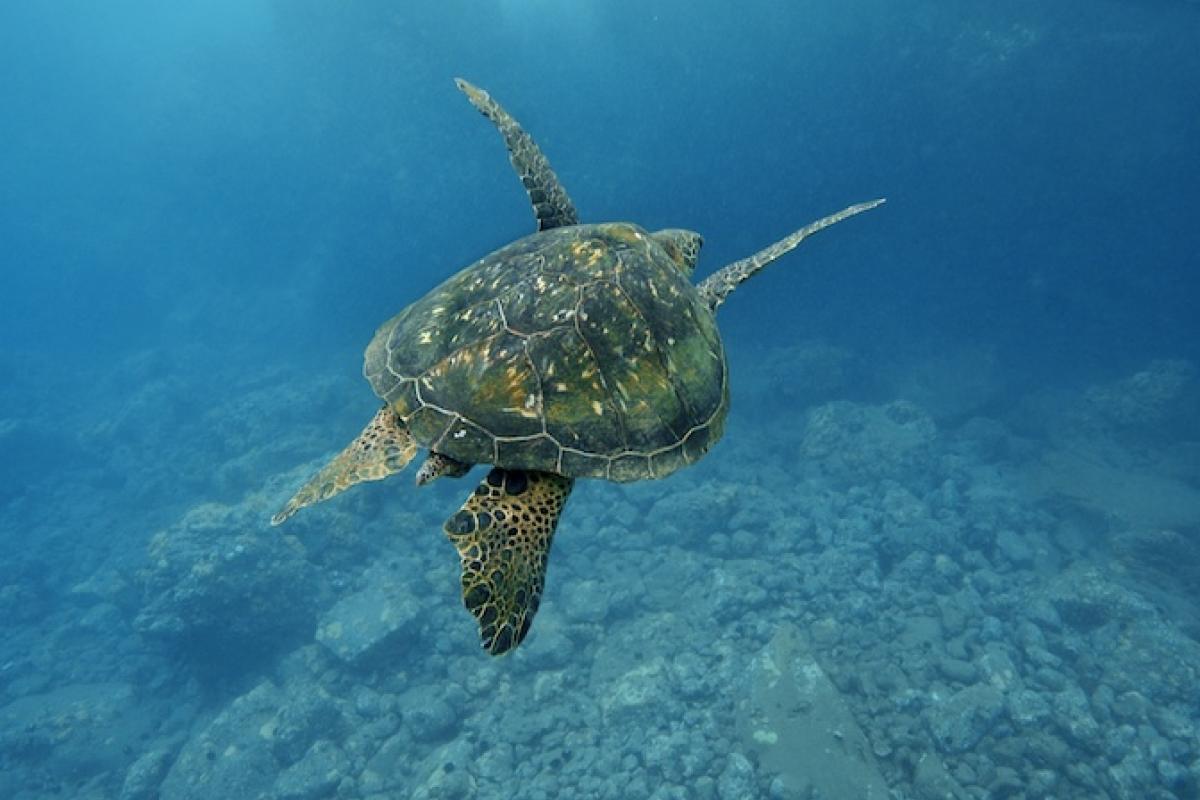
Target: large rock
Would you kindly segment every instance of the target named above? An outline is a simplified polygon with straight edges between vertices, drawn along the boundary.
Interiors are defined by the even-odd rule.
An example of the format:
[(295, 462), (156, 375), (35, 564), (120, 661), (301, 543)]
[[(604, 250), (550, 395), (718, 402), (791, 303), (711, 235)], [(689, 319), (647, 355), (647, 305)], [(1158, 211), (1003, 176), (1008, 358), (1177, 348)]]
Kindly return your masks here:
[(316, 635), (316, 640), (342, 661), (357, 667), (375, 666), (380, 660), (402, 656), (405, 642), (411, 643), (418, 630), (419, 603), (405, 587), (403, 576), (395, 575), (381, 566), (369, 568), (364, 575), (367, 584), (362, 590), (342, 599), (321, 616)]
[(274, 800), (319, 800), (332, 797), (338, 785), (351, 771), (349, 759), (335, 744), (324, 738), (315, 742), (304, 757), (280, 773), (274, 784)]
[(156, 748), (145, 752), (127, 769), (118, 800), (157, 800), (159, 786), (171, 764), (172, 754), (168, 749)]
[(1053, 578), (1046, 591), (1046, 598), (1065, 623), (1075, 629), (1086, 631), (1113, 622), (1150, 624), (1156, 620), (1157, 612), (1145, 598), (1115, 581), (1107, 574), (1095, 566), (1084, 564), (1069, 568)]
[(135, 621), (135, 628), (145, 636), (166, 640), (173, 646), (183, 646), (216, 662), (229, 663), (229, 652), (236, 652), (242, 661), (247, 653), (267, 654), (313, 627), (314, 585), (302, 544), (293, 537), (264, 532), (261, 516), (250, 504), (236, 505), (204, 504), (190, 509), (178, 523), (155, 536), (148, 547), (150, 564), (140, 575), (147, 600)]
[(1143, 370), (1112, 384), (1090, 387), (1085, 396), (1085, 410), (1101, 420), (1118, 428), (1148, 428), (1162, 424), (1183, 411), (1189, 400), (1195, 401), (1197, 371), (1192, 363), (1182, 360), (1156, 360), (1149, 363)]
[[(1194, 638), (1200, 638), (1200, 595), (1193, 590), (1200, 585), (1200, 536), (1196, 535), (1196, 527), (1190, 531), (1159, 528), (1139, 528), (1113, 536), (1112, 551), (1138, 580), (1139, 587), (1149, 597), (1168, 610)], [(1200, 503), (1195, 514), (1200, 518)]]
[(783, 627), (755, 660), (751, 668), (749, 696), (739, 703), (739, 724), (746, 747), (756, 752), (762, 769), (779, 774), (776, 784), (786, 797), (820, 796), (826, 800), (884, 800), (889, 790), (876, 762), (869, 741), (854, 719), (843, 698), (791, 626)]
[(741, 800), (754, 796), (756, 784), (753, 767), (747, 758), (741, 754), (736, 752), (730, 754), (717, 782), (717, 793), (719, 800)]
[(159, 794), (160, 800), (210, 800), (214, 798), (258, 798), (272, 787), (280, 766), (273, 753), (275, 718), (279, 709), (286, 704), (286, 696), (268, 680), (237, 699), (185, 745), (162, 783)]
[(929, 709), (928, 722), (931, 732), (945, 753), (965, 753), (975, 747), (989, 731), (1005, 710), (1005, 696), (993, 686), (977, 684), (960, 690)]
[(669, 673), (666, 667), (666, 661), (661, 657), (654, 657), (645, 663), (635, 666), (617, 679), (603, 697), (601, 703), (605, 720), (615, 724), (636, 724), (638, 720), (651, 718), (665, 696), (669, 696)]
[(123, 683), (90, 683), (63, 686), (44, 693), (25, 695), (0, 708), (0, 764), (22, 766), (30, 777), (37, 775), (72, 788), (103, 772), (121, 772), (131, 759), (130, 755), (152, 731), (153, 721), (160, 710), (147, 709), (140, 704), (133, 686)]
[(913, 774), (913, 788), (919, 800), (966, 800), (969, 796), (966, 792), (950, 774), (941, 760), (934, 753), (924, 753), (919, 758)]
[(473, 770), (477, 758), (474, 744), (466, 739), (458, 738), (432, 751), (416, 769), (417, 788), (412, 794), (413, 800), (471, 800), (476, 797), (478, 785)]
[(331, 790), (349, 770), (348, 760), (333, 740), (344, 732), (343, 716), (335, 703), (316, 686), (292, 683), (283, 690), (266, 680), (235, 700), (185, 744), (161, 785), (159, 800), (210, 800), (214, 798), (254, 798), (274, 796), (291, 800), (306, 800), (331, 796)]

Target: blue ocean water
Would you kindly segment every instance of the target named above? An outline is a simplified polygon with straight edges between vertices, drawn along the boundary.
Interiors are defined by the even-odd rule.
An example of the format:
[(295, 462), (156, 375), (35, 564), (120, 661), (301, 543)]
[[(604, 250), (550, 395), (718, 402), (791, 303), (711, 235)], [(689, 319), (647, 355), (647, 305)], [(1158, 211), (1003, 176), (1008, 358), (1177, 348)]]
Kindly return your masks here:
[[(33, 798), (935, 798), (1200, 797), (1200, 314), (1200, 4), (1186, 0), (1071, 2), (549, 2), (61, 2), (0, 6), (0, 797)], [(849, 203), (887, 196), (887, 205), (822, 232), (748, 283), (719, 310), (733, 397), (726, 436), (702, 462), (661, 482), (579, 482), (555, 539), (543, 602), (528, 640), (510, 656), (488, 657), (460, 600), (457, 555), (439, 530), (484, 472), (414, 490), (410, 473), (354, 489), (273, 529), (268, 517), (368, 422), (378, 403), (359, 370), (374, 328), (469, 263), (535, 228), (529, 205), (496, 133), (454, 87), (458, 75), (487, 88), (539, 142), (584, 219), (701, 231), (700, 278)]]

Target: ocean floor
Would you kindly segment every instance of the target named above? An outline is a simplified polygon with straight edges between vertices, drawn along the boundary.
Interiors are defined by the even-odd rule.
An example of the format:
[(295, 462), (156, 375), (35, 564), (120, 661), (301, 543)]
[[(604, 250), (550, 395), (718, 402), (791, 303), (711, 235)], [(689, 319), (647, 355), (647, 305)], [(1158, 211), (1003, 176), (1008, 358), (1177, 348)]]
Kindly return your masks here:
[(1097, 385), (1013, 397), (986, 353), (914, 363), (865, 385), (868, 367), (844, 349), (812, 342), (735, 362), (734, 412), (725, 440), (699, 465), (664, 481), (621, 486), (589, 481), (576, 488), (554, 543), (544, 600), (528, 640), (507, 658), (487, 657), (459, 600), (457, 555), (439, 530), (481, 474), (416, 490), (409, 474), (356, 489), (271, 529), (268, 516), (374, 413), (369, 387), (352, 374), (244, 373), (210, 352), (146, 352), (91, 381), (91, 404), (72, 403), (46, 364), (8, 362), (0, 398), (0, 488), (0, 619), (0, 797), (145, 800), (463, 798), (847, 799), (852, 798), (1194, 798), (1200, 796), (1200, 390), (1194, 365), (1163, 359)]

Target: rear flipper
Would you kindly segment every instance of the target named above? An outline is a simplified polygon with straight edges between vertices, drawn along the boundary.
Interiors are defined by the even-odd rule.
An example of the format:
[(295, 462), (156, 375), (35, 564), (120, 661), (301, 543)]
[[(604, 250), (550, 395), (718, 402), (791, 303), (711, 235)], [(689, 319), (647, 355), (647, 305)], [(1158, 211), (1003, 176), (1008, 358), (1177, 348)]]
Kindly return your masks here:
[(462, 571), (461, 580), (464, 605), (479, 623), (482, 647), (493, 655), (501, 655), (523, 642), (538, 608), (543, 588), (548, 554), (561, 511), (573, 486), (573, 479), (551, 473), (493, 468), (459, 510), (444, 523), (444, 531), (459, 552)]
[(510, 160), (529, 196), (540, 231), (562, 226), (578, 224), (579, 220), (577, 212), (545, 156), (529, 134), (485, 91), (462, 79), (456, 79), (456, 85), (466, 95), (473, 106), (492, 121), (502, 136), (510, 155)]
[(443, 454), (431, 451), (418, 470), (415, 478), (417, 486), (422, 486), (440, 477), (458, 478), (468, 473), (473, 465), (459, 461)]
[(885, 202), (884, 197), (850, 206), (840, 211), (810, 223), (781, 240), (751, 256), (729, 264), (711, 275), (696, 286), (701, 297), (714, 312), (735, 288), (764, 267), (794, 249), (809, 236), (848, 218), (877, 207)]
[(271, 520), (271, 525), (279, 525), (302, 508), (330, 498), (350, 487), (363, 481), (383, 479), (403, 469), (414, 456), (418, 448), (411, 434), (391, 408), (385, 405), (356, 439), (306, 483)]

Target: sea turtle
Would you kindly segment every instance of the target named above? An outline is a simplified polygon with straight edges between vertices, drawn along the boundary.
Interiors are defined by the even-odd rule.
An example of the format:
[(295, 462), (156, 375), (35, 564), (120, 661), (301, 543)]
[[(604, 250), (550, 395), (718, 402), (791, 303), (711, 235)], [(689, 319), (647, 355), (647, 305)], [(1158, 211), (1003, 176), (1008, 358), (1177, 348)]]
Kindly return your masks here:
[(301, 488), (271, 522), (278, 525), (302, 508), (331, 497), (358, 482), (382, 479), (404, 468), (421, 447), (430, 452), (416, 475), (418, 486), (439, 477), (461, 477), (475, 464), (492, 465), (488, 474), (443, 528), (460, 555), (462, 600), (478, 623), (483, 647), (495, 656), (522, 643), (540, 603), (549, 548), (562, 510), (577, 478), (600, 478), (621, 482), (664, 477), (700, 459), (722, 435), (729, 404), (728, 367), (713, 313), (735, 287), (813, 233), (883, 203), (883, 199), (857, 204), (810, 224), (751, 257), (730, 264), (696, 285), (690, 281), (702, 242), (699, 234), (674, 228), (651, 233), (633, 223), (580, 224), (576, 210), (536, 143), (489, 94), (465, 81), (455, 81), (472, 104), (498, 128), (533, 206), (538, 230), (474, 262), (382, 325), (365, 351), (364, 375), (384, 404), (360, 436)]

